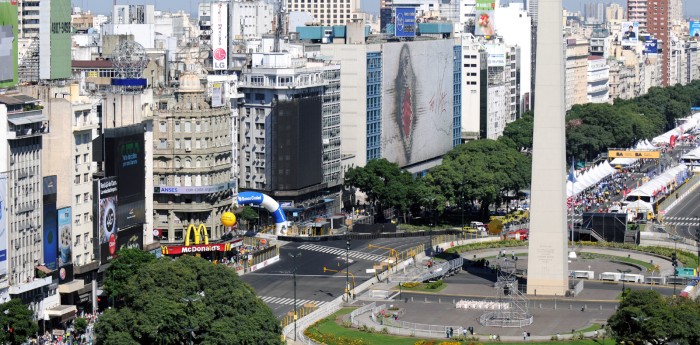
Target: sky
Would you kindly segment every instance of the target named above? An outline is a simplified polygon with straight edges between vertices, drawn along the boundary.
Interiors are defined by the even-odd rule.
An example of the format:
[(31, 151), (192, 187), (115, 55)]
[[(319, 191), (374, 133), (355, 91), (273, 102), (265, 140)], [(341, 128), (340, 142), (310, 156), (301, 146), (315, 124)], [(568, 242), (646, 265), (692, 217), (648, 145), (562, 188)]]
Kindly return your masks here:
[[(161, 10), (175, 12), (181, 10), (194, 14), (196, 17), (197, 7), (200, 0), (117, 0), (117, 4), (154, 4), (157, 11)], [(108, 0), (72, 0), (73, 6), (88, 10), (100, 14), (109, 14), (112, 1)], [(605, 3), (614, 2), (625, 5), (626, 0), (563, 0), (563, 7), (571, 11), (579, 11), (580, 5), (589, 2), (601, 2)], [(688, 17), (700, 18), (700, 0), (683, 0), (685, 16)], [(379, 0), (359, 0), (363, 9), (367, 12), (378, 14)]]

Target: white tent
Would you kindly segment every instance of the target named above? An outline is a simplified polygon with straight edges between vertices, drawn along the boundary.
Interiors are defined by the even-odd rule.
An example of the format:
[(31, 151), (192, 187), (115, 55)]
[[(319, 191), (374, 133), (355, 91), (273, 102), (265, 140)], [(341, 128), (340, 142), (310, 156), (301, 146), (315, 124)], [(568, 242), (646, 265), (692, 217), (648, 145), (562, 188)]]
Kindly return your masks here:
[(605, 178), (615, 173), (616, 169), (611, 166), (609, 162), (605, 161), (578, 176), (576, 182), (572, 184), (569, 180), (567, 183), (566, 188), (567, 196), (570, 197), (578, 194), (590, 187), (595, 185)]
[(623, 212), (628, 213), (632, 212), (635, 213), (645, 213), (652, 212), (653, 214), (653, 206), (649, 203), (645, 202), (641, 200), (637, 200), (637, 201), (632, 202), (622, 208)]

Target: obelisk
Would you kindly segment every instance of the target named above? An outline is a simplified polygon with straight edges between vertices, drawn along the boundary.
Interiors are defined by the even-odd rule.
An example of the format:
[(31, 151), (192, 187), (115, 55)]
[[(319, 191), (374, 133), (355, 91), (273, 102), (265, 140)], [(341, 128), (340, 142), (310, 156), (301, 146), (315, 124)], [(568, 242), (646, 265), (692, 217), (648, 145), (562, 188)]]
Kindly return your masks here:
[(562, 0), (538, 0), (537, 50), (535, 92), (537, 96), (534, 111), (534, 125), (532, 171), (530, 224), (527, 281), (527, 293), (541, 295), (564, 295), (568, 287), (568, 277), (565, 180), (566, 176), (565, 107), (565, 69), (562, 18)]

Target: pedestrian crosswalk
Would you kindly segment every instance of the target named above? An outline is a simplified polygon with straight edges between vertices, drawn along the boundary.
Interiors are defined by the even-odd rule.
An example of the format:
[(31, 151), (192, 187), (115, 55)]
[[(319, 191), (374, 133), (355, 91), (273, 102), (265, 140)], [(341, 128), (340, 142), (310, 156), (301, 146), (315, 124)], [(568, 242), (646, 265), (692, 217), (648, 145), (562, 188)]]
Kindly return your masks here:
[[(271, 304), (294, 305), (294, 298), (287, 298), (268, 296), (258, 296), (265, 304)], [(296, 299), (296, 303), (299, 308), (305, 304), (312, 303), (319, 307), (328, 302), (324, 301), (320, 301), (301, 299)]]
[(700, 217), (664, 217), (663, 219), (663, 223), (667, 225), (682, 226), (700, 226)]
[[(300, 249), (314, 251), (345, 257), (346, 253), (346, 250), (339, 248), (324, 246), (313, 244), (305, 244), (298, 247)], [(349, 257), (355, 259), (361, 259), (363, 260), (380, 262), (385, 260), (387, 258), (384, 256), (356, 251), (351, 250), (348, 254)]]

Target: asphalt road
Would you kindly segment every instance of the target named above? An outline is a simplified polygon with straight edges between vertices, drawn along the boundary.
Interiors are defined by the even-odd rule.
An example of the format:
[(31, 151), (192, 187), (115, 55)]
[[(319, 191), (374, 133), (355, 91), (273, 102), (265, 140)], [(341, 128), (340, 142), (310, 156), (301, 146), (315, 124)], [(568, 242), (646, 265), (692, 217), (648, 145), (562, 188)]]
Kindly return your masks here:
[[(294, 261), (296, 260), (297, 305), (301, 306), (305, 302), (312, 302), (321, 305), (334, 299), (343, 294), (346, 281), (345, 267), (345, 253), (346, 241), (313, 242), (290, 242), (280, 248), (280, 261), (270, 266), (249, 274), (242, 276), (243, 280), (253, 286), (256, 293), (272, 310), (279, 318), (294, 309), (294, 281), (293, 277)], [(352, 240), (349, 258), (349, 273), (355, 275), (355, 284), (359, 285), (373, 276), (365, 271), (385, 259), (388, 254), (388, 250), (379, 248), (368, 248), (369, 244), (391, 248), (400, 252), (428, 241), (428, 237), (413, 237), (411, 238), (399, 238), (368, 240)], [(335, 270), (340, 272), (324, 272), (324, 267)], [(302, 253), (295, 260), (289, 254), (296, 255)]]
[(677, 205), (672, 208), (664, 217), (664, 223), (667, 224), (666, 230), (670, 233), (673, 233), (674, 227), (677, 234), (682, 237), (695, 240), (696, 238), (695, 233), (696, 229), (700, 228), (700, 190), (696, 190), (687, 196)]

